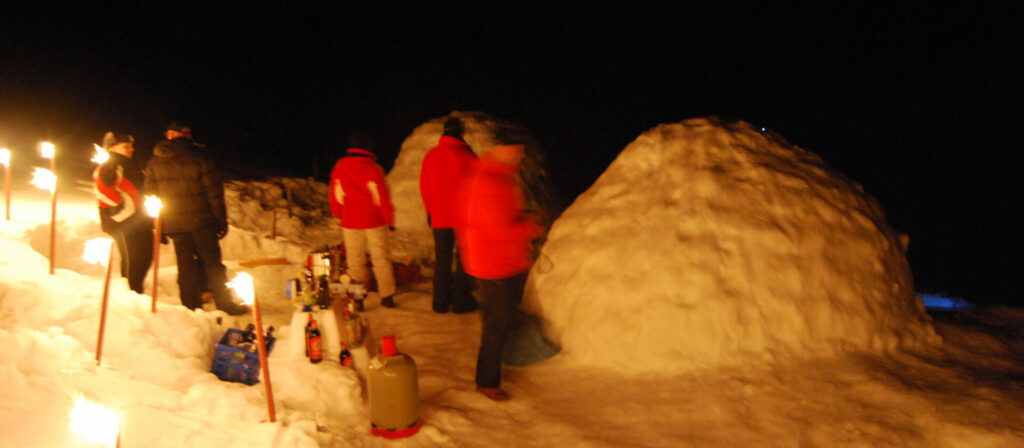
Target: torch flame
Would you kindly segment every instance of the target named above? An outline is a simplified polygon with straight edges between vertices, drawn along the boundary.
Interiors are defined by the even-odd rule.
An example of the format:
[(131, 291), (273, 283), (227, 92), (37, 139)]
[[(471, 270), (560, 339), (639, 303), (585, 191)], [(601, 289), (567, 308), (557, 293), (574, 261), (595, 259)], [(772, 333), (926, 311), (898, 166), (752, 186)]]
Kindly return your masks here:
[(106, 162), (109, 158), (109, 153), (98, 145), (94, 144), (94, 148), (96, 152), (91, 161), (97, 164), (102, 164)]
[(102, 266), (106, 266), (109, 259), (109, 254), (113, 240), (106, 238), (96, 238), (90, 240), (85, 243), (85, 251), (83, 255), (84, 260), (91, 264), (98, 264)]
[(120, 428), (120, 423), (115, 413), (101, 405), (88, 401), (79, 394), (75, 394), (74, 407), (70, 410), (71, 430), (94, 443), (106, 443), (114, 447)]
[(144, 198), (144, 205), (146, 209), (148, 215), (155, 218), (159, 217), (160, 211), (162, 208), (162, 202), (157, 196), (153, 195), (146, 195)]
[(54, 193), (56, 189), (57, 177), (52, 171), (43, 168), (35, 167), (33, 173), (33, 177), (30, 183), (40, 188), (48, 191)]
[(6, 148), (2, 148), (1, 150), (0, 148), (0, 164), (4, 165), (5, 167), (9, 167), (10, 159), (10, 150)]
[(52, 142), (45, 141), (41, 143), (41, 155), (43, 158), (50, 159), (54, 158), (55, 152), (55, 146)]
[(250, 305), (254, 303), (254, 289), (252, 276), (244, 272), (236, 275), (234, 279), (227, 283), (227, 286), (235, 290), (236, 295), (240, 298), (243, 304)]

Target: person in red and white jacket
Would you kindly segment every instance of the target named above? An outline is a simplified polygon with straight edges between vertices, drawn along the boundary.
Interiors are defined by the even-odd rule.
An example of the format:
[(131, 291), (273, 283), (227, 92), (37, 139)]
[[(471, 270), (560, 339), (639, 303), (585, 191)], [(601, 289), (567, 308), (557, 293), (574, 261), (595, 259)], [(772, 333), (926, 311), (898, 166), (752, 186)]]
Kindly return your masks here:
[(468, 173), (477, 162), (476, 155), (463, 139), (464, 125), (459, 117), (449, 117), (444, 121), (442, 134), (436, 147), (427, 152), (422, 163), (420, 177), (420, 192), (427, 214), (428, 223), (432, 226), (435, 245), (435, 266), (433, 278), (433, 292), (432, 309), (439, 314), (450, 310), (456, 313), (468, 313), (479, 308), (471, 293), (473, 280), (465, 272), (459, 259), (454, 230), (457, 221), (456, 206), (459, 196), (459, 189)]
[(343, 232), (346, 255), (347, 273), (354, 281), (367, 282), (366, 261), (366, 251), (370, 252), (373, 271), (383, 307), (394, 307), (395, 280), (388, 248), (388, 230), (394, 230), (394, 211), (383, 170), (376, 162), (372, 142), (365, 134), (355, 133), (349, 140), (350, 150), (336, 163), (331, 175), (329, 198), (332, 214), (339, 219)]
[(477, 389), (493, 401), (508, 400), (508, 395), (501, 387), (501, 356), (513, 314), (521, 300), (528, 272), (532, 262), (530, 255), (530, 242), (541, 235), (543, 230), (538, 216), (523, 212), (524, 199), (515, 177), (525, 152), (524, 144), (494, 146), (487, 149), (465, 185), (461, 208), (465, 216), (456, 231), (465, 271), (475, 277), (482, 304), (483, 329), (476, 371)]
[(153, 221), (142, 209), (142, 203), (144, 176), (132, 159), (134, 151), (134, 140), (131, 135), (107, 131), (103, 138), (103, 149), (109, 153), (109, 159), (93, 171), (94, 191), (99, 201), (99, 210), (101, 229), (113, 238), (121, 258), (120, 270), (122, 277), (127, 277), (130, 289), (138, 293), (143, 293), (143, 282), (152, 260), (153, 246)]

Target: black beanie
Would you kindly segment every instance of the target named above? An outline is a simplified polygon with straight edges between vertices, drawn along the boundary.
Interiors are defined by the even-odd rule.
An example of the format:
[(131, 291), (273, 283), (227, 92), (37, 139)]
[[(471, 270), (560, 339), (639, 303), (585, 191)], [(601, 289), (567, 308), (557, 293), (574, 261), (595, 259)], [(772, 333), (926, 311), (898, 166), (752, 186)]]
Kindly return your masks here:
[(369, 134), (361, 130), (356, 130), (351, 132), (348, 138), (348, 148), (354, 148), (363, 149), (369, 151), (373, 151), (374, 147), (374, 143)]
[(167, 126), (166, 131), (185, 132), (185, 130), (191, 130), (191, 127), (187, 124), (183, 122), (177, 121), (173, 121)]
[(461, 139), (464, 132), (464, 124), (460, 118), (452, 116), (445, 119), (443, 126), (443, 130), (442, 135)]

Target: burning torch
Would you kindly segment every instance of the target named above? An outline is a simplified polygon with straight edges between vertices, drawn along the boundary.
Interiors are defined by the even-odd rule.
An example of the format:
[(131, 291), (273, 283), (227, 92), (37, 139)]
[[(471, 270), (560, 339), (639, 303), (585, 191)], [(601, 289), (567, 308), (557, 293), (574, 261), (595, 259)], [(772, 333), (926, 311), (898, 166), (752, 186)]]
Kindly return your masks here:
[(10, 170), (10, 150), (6, 148), (0, 148), (0, 164), (3, 164), (5, 168), (5, 183), (6, 213), (6, 220), (10, 222), (10, 179), (11, 175)]
[(156, 313), (158, 280), (159, 258), (161, 235), (162, 231), (161, 226), (161, 220), (159, 214), (162, 207), (162, 203), (160, 199), (153, 195), (147, 195), (144, 200), (144, 204), (148, 215), (154, 218), (154, 239), (153, 262), (152, 301), (151, 312)]
[(74, 406), (70, 412), (70, 424), (73, 431), (84, 438), (89, 442), (103, 444), (109, 447), (121, 448), (120, 421), (114, 412), (98, 404), (89, 401), (79, 394), (74, 397)]
[(252, 276), (246, 273), (239, 273), (234, 279), (226, 284), (231, 288), (233, 288), (236, 294), (242, 301), (246, 305), (251, 305), (256, 329), (258, 352), (260, 359), (264, 381), (268, 408), (269, 422), (275, 422), (276, 420), (272, 389), (267, 357), (265, 336), (264, 336), (259, 303), (256, 299), (254, 289)]
[(106, 162), (109, 158), (109, 153), (97, 144), (94, 144), (95, 153), (91, 160), (93, 162), (99, 165), (101, 165)]
[(33, 177), (30, 182), (34, 185), (40, 188), (51, 192), (52, 196), (51, 219), (50, 246), (50, 266), (49, 271), (51, 275), (54, 274), (55, 246), (56, 232), (55, 234), (56, 213), (57, 195), (56, 191), (57, 181), (57, 177), (53, 171), (36, 167), (33, 172)]

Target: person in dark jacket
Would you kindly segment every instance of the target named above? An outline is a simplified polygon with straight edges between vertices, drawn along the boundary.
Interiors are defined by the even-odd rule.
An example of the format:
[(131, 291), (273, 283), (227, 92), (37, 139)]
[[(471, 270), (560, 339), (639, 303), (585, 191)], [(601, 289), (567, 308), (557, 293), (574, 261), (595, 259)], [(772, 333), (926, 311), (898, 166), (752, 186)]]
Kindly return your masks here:
[(191, 136), (191, 128), (175, 122), (169, 125), (165, 134), (166, 138), (154, 147), (153, 155), (145, 170), (145, 186), (148, 193), (156, 195), (163, 203), (160, 216), (163, 233), (173, 241), (178, 266), (178, 283), (182, 305), (190, 309), (200, 309), (202, 305), (201, 293), (208, 289), (213, 295), (217, 308), (231, 315), (245, 314), (249, 308), (235, 303), (233, 295), (226, 285), (226, 272), (218, 240), (226, 236), (228, 229), (223, 184), (220, 174), (212, 162), (201, 155)]
[(525, 151), (524, 144), (494, 146), (488, 149), (467, 179), (460, 208), (464, 216), (456, 231), (465, 271), (475, 277), (482, 304), (482, 334), (477, 363), (476, 380), (478, 390), (490, 399), (498, 401), (508, 400), (509, 396), (501, 387), (501, 357), (514, 312), (521, 300), (528, 272), (532, 263), (530, 255), (530, 241), (540, 236), (543, 230), (538, 216), (523, 213), (524, 199), (515, 178)]
[(153, 257), (153, 221), (142, 208), (143, 186), (143, 174), (133, 160), (134, 146), (134, 138), (128, 134), (108, 132), (103, 137), (103, 148), (110, 157), (93, 171), (95, 192), (99, 202), (99, 212), (101, 229), (113, 238), (121, 258), (120, 265), (121, 277), (127, 277), (130, 289), (138, 293), (144, 293), (143, 283)]
[(449, 117), (444, 121), (442, 134), (437, 145), (427, 152), (422, 163), (420, 177), (420, 191), (427, 215), (428, 223), (432, 227), (435, 245), (435, 266), (433, 278), (433, 292), (432, 309), (439, 314), (450, 310), (456, 313), (471, 312), (479, 308), (471, 293), (473, 281), (465, 272), (459, 259), (454, 230), (457, 221), (456, 208), (460, 187), (469, 171), (477, 161), (476, 155), (463, 139), (464, 125), (459, 117)]

